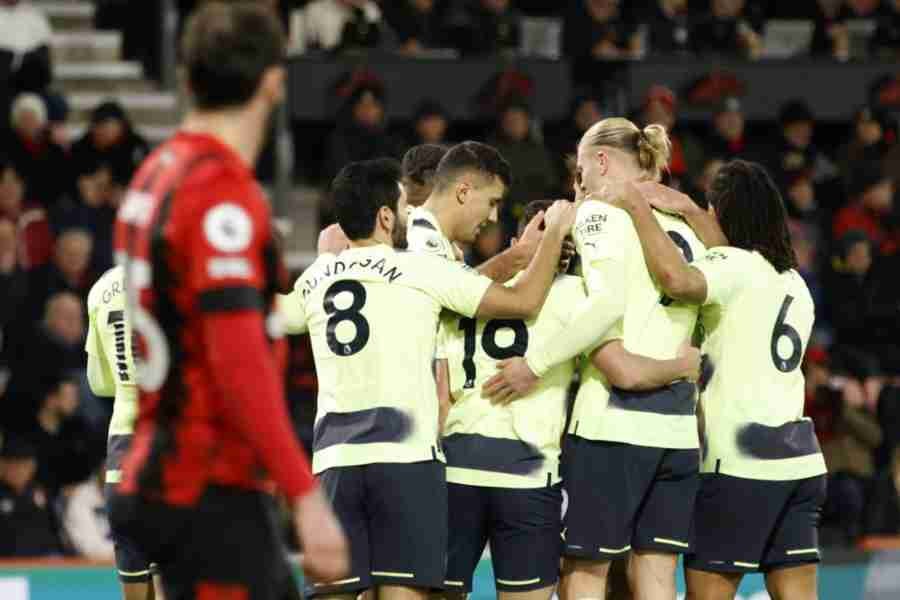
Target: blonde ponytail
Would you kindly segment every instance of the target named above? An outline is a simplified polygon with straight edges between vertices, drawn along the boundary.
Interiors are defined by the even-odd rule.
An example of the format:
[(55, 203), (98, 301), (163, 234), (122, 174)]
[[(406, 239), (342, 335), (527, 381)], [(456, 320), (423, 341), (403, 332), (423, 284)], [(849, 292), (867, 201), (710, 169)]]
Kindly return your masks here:
[(668, 166), (671, 155), (671, 142), (665, 128), (658, 124), (647, 125), (642, 131), (629, 119), (613, 117), (599, 121), (585, 133), (584, 140), (592, 146), (606, 146), (619, 149), (634, 156), (646, 179), (658, 181), (662, 173)]

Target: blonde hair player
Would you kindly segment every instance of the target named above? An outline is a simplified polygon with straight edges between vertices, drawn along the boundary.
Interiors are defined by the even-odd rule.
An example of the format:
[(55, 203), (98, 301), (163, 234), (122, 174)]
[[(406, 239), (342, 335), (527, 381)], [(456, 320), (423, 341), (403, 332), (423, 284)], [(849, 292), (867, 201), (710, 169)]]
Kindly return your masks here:
[[(581, 384), (564, 444), (563, 482), (570, 502), (564, 520), (564, 563), (560, 589), (563, 600), (605, 597), (610, 562), (630, 554), (629, 579), (637, 597), (674, 600), (677, 555), (689, 549), (693, 505), (698, 485), (699, 442), (695, 412), (695, 384), (688, 379), (672, 380), (671, 372), (653, 371), (651, 377), (636, 378), (623, 366), (627, 351), (657, 360), (673, 360), (686, 351), (685, 341), (692, 338), (697, 320), (697, 308), (676, 302), (665, 296), (648, 271), (635, 230), (626, 212), (596, 199), (619, 193), (627, 182), (658, 181), (669, 162), (671, 146), (665, 129), (658, 124), (640, 129), (625, 118), (602, 119), (587, 131), (578, 146), (576, 188), (582, 200), (572, 234), (581, 257), (588, 299), (575, 310), (568, 326), (548, 341), (531, 346), (523, 357), (501, 363), (501, 371), (485, 385), (486, 394), (505, 402), (529, 391), (552, 367), (578, 354), (595, 352), (594, 361), (583, 361)], [(657, 211), (655, 216), (689, 261), (705, 251), (703, 244), (683, 220)]]

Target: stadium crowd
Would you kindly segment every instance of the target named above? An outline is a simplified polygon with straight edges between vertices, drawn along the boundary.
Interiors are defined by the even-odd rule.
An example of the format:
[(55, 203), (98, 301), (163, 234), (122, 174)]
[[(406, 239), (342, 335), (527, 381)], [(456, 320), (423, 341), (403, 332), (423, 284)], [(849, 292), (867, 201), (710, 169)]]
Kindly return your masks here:
[[(89, 130), (78, 140), (67, 139), (65, 98), (54, 85), (49, 49), (50, 25), (28, 2), (0, 2), (0, 53), (4, 57), (5, 93), (0, 99), (4, 125), (0, 144), (0, 406), (0, 557), (75, 554), (108, 559), (113, 550), (104, 530), (100, 477), (111, 403), (90, 394), (85, 377), (86, 298), (93, 282), (112, 265), (112, 223), (129, 181), (149, 149), (120, 105), (106, 101), (93, 111)], [(736, 157), (765, 163), (779, 185), (790, 215), (794, 249), (817, 306), (814, 337), (806, 356), (807, 414), (813, 418), (829, 469), (829, 494), (822, 526), (824, 545), (851, 545), (864, 535), (900, 535), (900, 254), (900, 210), (895, 183), (900, 179), (900, 145), (896, 117), (875, 103), (860, 108), (845, 129), (821, 122), (802, 100), (783, 105), (776, 123), (747, 123), (738, 97), (723, 97), (707, 123), (681, 123), (677, 94), (664, 86), (652, 86), (632, 112), (638, 124), (663, 123), (675, 142), (667, 182), (694, 197), (703, 196), (718, 166)], [(849, 59), (847, 21), (864, 16), (876, 21), (867, 49), (874, 57), (893, 58), (900, 47), (900, 1), (752, 2), (713, 0), (699, 9), (685, 0), (636, 3), (606, 0), (560, 3), (521, 0), (440, 1), (315, 0), (281, 4), (294, 53), (392, 48), (412, 57), (447, 48), (463, 56), (513, 52), (520, 46), (522, 14), (562, 18), (560, 57), (605, 60), (639, 59), (653, 54), (704, 56), (714, 52), (757, 60), (766, 18), (807, 18), (816, 23), (809, 53), (826, 58)], [(570, 113), (559, 122), (542, 123), (532, 114), (527, 97), (504, 96), (491, 124), (474, 130), (510, 161), (516, 178), (498, 224), (482, 232), (465, 257), (471, 265), (486, 261), (505, 248), (527, 203), (538, 199), (571, 196), (572, 178), (567, 159), (588, 127), (610, 113), (608, 98), (593, 90), (574, 90)], [(412, 145), (449, 143), (473, 132), (472, 124), (453, 123), (438, 98), (425, 100), (408, 123), (387, 123), (385, 89), (375, 80), (347, 89), (343, 110), (333, 125), (322, 160), (303, 174), (318, 182), (327, 182), (348, 162), (386, 156), (401, 157)], [(315, 383), (309, 347), (298, 341), (287, 380), (306, 407), (292, 406), (300, 432), (310, 430)], [(331, 218), (327, 199), (321, 209), (323, 227)], [(436, 167), (424, 158), (419, 170), (425, 176)]]

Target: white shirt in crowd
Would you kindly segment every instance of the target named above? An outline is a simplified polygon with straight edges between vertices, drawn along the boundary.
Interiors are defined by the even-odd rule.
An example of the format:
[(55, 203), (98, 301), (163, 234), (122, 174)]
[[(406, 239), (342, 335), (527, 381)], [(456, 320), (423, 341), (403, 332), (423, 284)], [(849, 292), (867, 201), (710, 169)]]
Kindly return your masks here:
[(308, 48), (317, 46), (329, 51), (339, 45), (345, 25), (352, 19), (354, 9), (361, 9), (367, 21), (371, 23), (381, 22), (381, 11), (374, 0), (315, 0), (303, 8), (292, 12), (290, 22), (290, 46), (289, 50), (291, 54), (303, 54)]
[(27, 1), (21, 1), (14, 4), (0, 3), (0, 49), (9, 51), (17, 55), (21, 55), (46, 45), (50, 44), (52, 32), (49, 21), (44, 13)]

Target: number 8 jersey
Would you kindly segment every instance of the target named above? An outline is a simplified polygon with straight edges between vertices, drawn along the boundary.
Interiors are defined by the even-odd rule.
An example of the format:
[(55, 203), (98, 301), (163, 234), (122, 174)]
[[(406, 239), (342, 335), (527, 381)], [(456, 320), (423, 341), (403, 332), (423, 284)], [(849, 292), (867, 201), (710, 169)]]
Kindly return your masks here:
[(313, 469), (317, 474), (330, 468), (377, 463), (407, 463), (444, 458), (438, 445), (438, 402), (432, 367), (439, 315), (443, 308), (472, 317), (492, 281), (463, 266), (440, 257), (398, 252), (384, 245), (346, 249), (339, 255), (323, 255), (299, 277), (292, 294), (278, 298), (288, 334), (310, 332), (319, 388), (313, 448)]
[(817, 442), (811, 420), (803, 418), (805, 383), (801, 365), (814, 320), (814, 304), (805, 282), (794, 269), (779, 273), (758, 253), (730, 247), (714, 248), (692, 265), (705, 275), (708, 290), (701, 316), (707, 334), (704, 349), (716, 369), (701, 399), (704, 419), (706, 446), (701, 471), (759, 480), (795, 480), (817, 476), (826, 472), (825, 463)]

